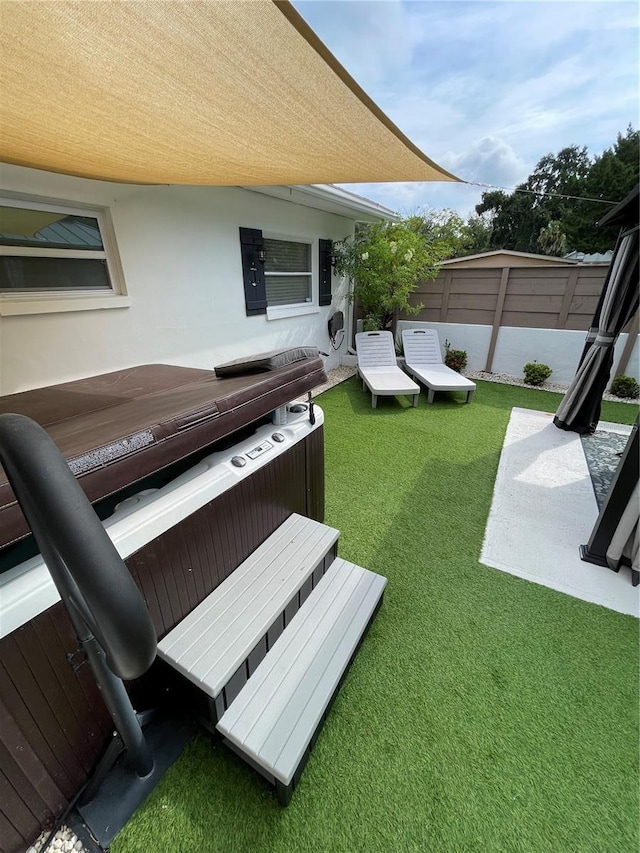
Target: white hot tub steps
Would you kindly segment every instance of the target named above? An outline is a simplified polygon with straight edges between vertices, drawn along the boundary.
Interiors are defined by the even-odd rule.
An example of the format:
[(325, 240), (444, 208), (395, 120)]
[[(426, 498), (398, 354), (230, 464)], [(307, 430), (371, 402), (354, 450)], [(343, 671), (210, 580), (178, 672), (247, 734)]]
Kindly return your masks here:
[(211, 720), (227, 745), (276, 787), (280, 802), (285, 806), (289, 801), (333, 699), (382, 600), (386, 578), (336, 557), (339, 531), (294, 513), (191, 613), (158, 643), (158, 655), (208, 696)]

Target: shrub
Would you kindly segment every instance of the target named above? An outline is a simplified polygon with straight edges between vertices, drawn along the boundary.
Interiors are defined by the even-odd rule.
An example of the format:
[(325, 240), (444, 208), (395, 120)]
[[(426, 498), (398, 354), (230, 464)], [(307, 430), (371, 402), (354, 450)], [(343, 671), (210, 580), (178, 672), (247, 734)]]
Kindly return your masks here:
[(624, 375), (617, 376), (611, 384), (610, 390), (613, 395), (621, 398), (634, 399), (640, 397), (640, 386), (636, 380), (632, 377)]
[(376, 331), (380, 330), (382, 328), (381, 321), (380, 317), (374, 314), (369, 314), (365, 315), (363, 322), (363, 331), (367, 332)]
[(460, 373), (467, 366), (467, 352), (463, 350), (451, 349), (449, 341), (445, 339), (445, 353), (444, 362), (446, 366)]
[(544, 364), (539, 364), (536, 362), (524, 364), (524, 380), (526, 384), (537, 386), (542, 385), (551, 375), (553, 371), (550, 367)]

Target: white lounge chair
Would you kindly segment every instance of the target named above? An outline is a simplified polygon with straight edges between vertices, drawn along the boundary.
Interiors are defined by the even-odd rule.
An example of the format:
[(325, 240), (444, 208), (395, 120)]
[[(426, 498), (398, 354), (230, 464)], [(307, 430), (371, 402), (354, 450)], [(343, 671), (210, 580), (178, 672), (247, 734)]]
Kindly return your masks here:
[(403, 330), (402, 334), (405, 362), (405, 370), (428, 388), (428, 403), (433, 403), (435, 391), (466, 391), (466, 403), (470, 403), (476, 387), (474, 382), (446, 366), (443, 362), (437, 330), (410, 328)]
[(366, 385), (372, 395), (372, 408), (376, 408), (378, 396), (388, 396), (400, 394), (412, 395), (414, 408), (418, 405), (420, 387), (413, 381), (397, 366), (397, 362), (393, 337), (390, 331), (376, 331), (356, 333), (357, 369), (363, 383), (363, 391)]

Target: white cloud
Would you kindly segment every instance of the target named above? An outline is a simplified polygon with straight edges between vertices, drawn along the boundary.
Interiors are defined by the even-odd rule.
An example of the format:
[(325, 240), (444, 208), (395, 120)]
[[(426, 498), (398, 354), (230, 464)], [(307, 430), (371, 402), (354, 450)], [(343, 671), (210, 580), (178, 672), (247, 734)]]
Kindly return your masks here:
[(514, 149), (502, 139), (491, 136), (487, 136), (473, 142), (465, 152), (460, 154), (448, 154), (441, 158), (444, 165), (451, 171), (467, 180), (510, 186), (523, 180), (528, 174), (528, 169), (523, 159), (517, 155)]
[[(369, 94), (410, 139), (432, 159), (467, 180), (510, 186), (523, 181), (543, 155), (572, 144), (585, 145), (593, 156), (611, 144), (629, 122), (638, 126), (638, 17), (636, 3), (613, 0), (571, 2), (459, 0), (408, 2), (308, 2), (293, 0), (298, 9), (325, 43)], [(438, 204), (469, 212), (473, 207), (470, 188), (444, 184), (371, 185), (371, 197), (398, 210)]]
[[(452, 45), (463, 43), (473, 44), (483, 42), (487, 45), (499, 44), (502, 53), (512, 50), (518, 55), (533, 53), (565, 39), (569, 36), (582, 40), (586, 34), (600, 35), (611, 30), (632, 30), (638, 27), (638, 9), (634, 0), (495, 0), (491, 2), (487, 0), (423, 0), (409, 3), (414, 27), (428, 35), (429, 41)], [(361, 5), (370, 6), (369, 1)]]

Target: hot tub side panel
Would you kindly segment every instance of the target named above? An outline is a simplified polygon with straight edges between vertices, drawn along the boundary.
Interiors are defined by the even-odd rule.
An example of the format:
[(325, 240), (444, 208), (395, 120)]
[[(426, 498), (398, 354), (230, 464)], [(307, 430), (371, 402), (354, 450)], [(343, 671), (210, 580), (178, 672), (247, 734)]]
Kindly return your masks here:
[(321, 426), (299, 443), (247, 478), (129, 557), (126, 562), (143, 593), (160, 639), (193, 609), (236, 568), (294, 511), (322, 522), (324, 514), (323, 430)]
[(87, 778), (93, 766), (105, 747), (113, 726), (90, 669), (78, 647), (78, 642), (64, 606), (58, 603), (3, 639), (0, 643), (0, 848), (5, 853), (24, 850), (37, 836), (42, 828), (52, 823)]

